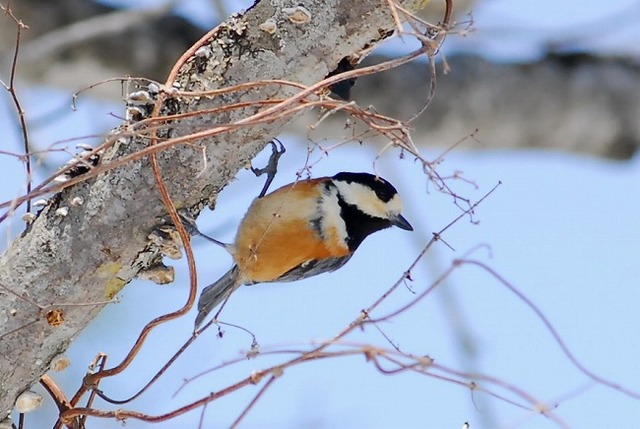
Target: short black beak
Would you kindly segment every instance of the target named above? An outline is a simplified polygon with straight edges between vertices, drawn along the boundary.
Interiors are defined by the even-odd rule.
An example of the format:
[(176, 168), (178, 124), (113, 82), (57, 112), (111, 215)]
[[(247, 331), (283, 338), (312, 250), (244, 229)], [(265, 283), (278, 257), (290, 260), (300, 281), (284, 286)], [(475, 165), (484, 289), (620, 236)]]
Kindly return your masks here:
[(390, 218), (391, 224), (405, 230), (412, 231), (413, 231), (413, 228), (406, 218), (405, 218), (400, 214), (399, 214)]

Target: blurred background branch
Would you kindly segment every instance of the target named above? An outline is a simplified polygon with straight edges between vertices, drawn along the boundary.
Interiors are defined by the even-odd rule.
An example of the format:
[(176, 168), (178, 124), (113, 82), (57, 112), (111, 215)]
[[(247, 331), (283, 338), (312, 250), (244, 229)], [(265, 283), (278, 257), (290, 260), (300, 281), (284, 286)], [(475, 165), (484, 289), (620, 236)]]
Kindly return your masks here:
[[(476, 142), (463, 147), (482, 150), (508, 148), (537, 148), (574, 152), (615, 159), (630, 159), (640, 144), (640, 84), (640, 68), (636, 60), (619, 56), (603, 57), (581, 52), (550, 52), (535, 61), (512, 63), (490, 61), (471, 53), (457, 53), (439, 65), (438, 87), (428, 115), (424, 114), (412, 123), (416, 143), (422, 147), (447, 146), (474, 133)], [(34, 83), (66, 88), (73, 91), (101, 80), (117, 76), (142, 76), (163, 82), (174, 60), (198, 39), (204, 30), (181, 16), (171, 13), (176, 2), (168, 2), (148, 10), (121, 10), (88, 0), (61, 0), (54, 3), (44, 0), (22, 0), (14, 5), (16, 15), (29, 24), (20, 60), (21, 77)], [(351, 95), (361, 106), (372, 105), (382, 113), (407, 120), (420, 110), (428, 92), (428, 70), (426, 64), (412, 63), (390, 73), (383, 73), (358, 80)], [(0, 51), (4, 70), (11, 57), (13, 30), (12, 26), (0, 26)], [(468, 27), (472, 3), (455, 2), (461, 27)], [(334, 126), (322, 132), (338, 132), (343, 128), (345, 116), (333, 115), (324, 124)], [(117, 93), (108, 87), (97, 87), (91, 95), (112, 98)], [(441, 14), (435, 3), (422, 17), (435, 22)], [(302, 135), (308, 132), (307, 125), (300, 125), (292, 131)], [(367, 64), (387, 59), (379, 55), (368, 59)], [(553, 45), (558, 47), (569, 44), (558, 40)]]

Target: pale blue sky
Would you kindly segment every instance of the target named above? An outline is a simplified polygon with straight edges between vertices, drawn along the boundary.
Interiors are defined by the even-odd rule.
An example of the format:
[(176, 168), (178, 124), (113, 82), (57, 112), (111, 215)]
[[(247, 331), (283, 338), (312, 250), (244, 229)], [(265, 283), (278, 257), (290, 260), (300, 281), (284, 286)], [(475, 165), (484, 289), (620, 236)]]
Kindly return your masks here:
[[(491, 247), (472, 255), (492, 267), (539, 307), (580, 361), (597, 374), (640, 392), (640, 318), (637, 311), (640, 306), (640, 158), (621, 163), (570, 154), (531, 151), (457, 152), (448, 155), (439, 170), (442, 176), (459, 169), (480, 188), (455, 183), (457, 190), (475, 201), (501, 180), (504, 184), (476, 210), (477, 226), (463, 219), (442, 236), (456, 251), (438, 243), (429, 253), (414, 276), (413, 290), (419, 293), (454, 260), (482, 243)], [(475, 267), (460, 268), (444, 286), (402, 317), (380, 326), (404, 351), (432, 357), (441, 365), (461, 370), (475, 370), (511, 383), (550, 405), (560, 400), (556, 414), (572, 428), (640, 427), (640, 403), (606, 387), (595, 386), (574, 395), (590, 383), (570, 363), (536, 314), (487, 273)], [(383, 377), (360, 356), (313, 363), (287, 370), (249, 414), (242, 427), (287, 428), (459, 428), (468, 420), (473, 428), (554, 428), (555, 423), (479, 393), (474, 397), (463, 387), (411, 373)], [(432, 235), (460, 213), (449, 198), (429, 190), (418, 166), (389, 152), (378, 165), (380, 174), (396, 186), (406, 202), (406, 215), (417, 229), (412, 234), (395, 228), (370, 236), (343, 270), (295, 283), (241, 287), (225, 309), (223, 320), (251, 329), (264, 349), (276, 345), (299, 345), (333, 336), (387, 289), (407, 267)], [(537, 57), (547, 37), (558, 37), (566, 28), (623, 10), (640, 14), (638, 1), (596, 2), (553, 1), (479, 1), (474, 14), (478, 30), (463, 41), (451, 39), (452, 45), (485, 50), (486, 55), (503, 60)], [(152, 317), (173, 310), (185, 300), (188, 279), (184, 261), (172, 262), (177, 268), (176, 283), (161, 288), (147, 281), (135, 281), (123, 291), (121, 303), (108, 307), (68, 350), (73, 366), (55, 377), (68, 392), (76, 389), (89, 361), (98, 351), (107, 352), (113, 364), (129, 349), (142, 326)], [(184, 378), (234, 357), (250, 346), (250, 336), (228, 327), (222, 341), (212, 331), (201, 337), (158, 385), (140, 400), (127, 406), (153, 414), (167, 412), (281, 359), (268, 357), (242, 362), (237, 368), (193, 382), (173, 400), (169, 397)], [(141, 356), (123, 377), (105, 381), (102, 388), (115, 396), (127, 396), (144, 383), (190, 334), (194, 314), (155, 332)], [(231, 240), (235, 227), (262, 183), (245, 171), (221, 195), (216, 212), (206, 214), (199, 222), (203, 230), (223, 240)], [(104, 120), (104, 126), (115, 122), (106, 114), (122, 107), (86, 101), (78, 113), (34, 138), (44, 143), (93, 132), (77, 125)], [(318, 176), (345, 170), (371, 171), (374, 154), (355, 146), (336, 150), (312, 170)], [(231, 258), (220, 249), (196, 238), (193, 243), (202, 284), (215, 281), (230, 266)], [(227, 427), (258, 390), (251, 388), (208, 406), (205, 427)], [(617, 53), (637, 50), (638, 24), (632, 30), (605, 29), (591, 46)], [(284, 137), (288, 148), (274, 187), (292, 181), (305, 158), (305, 143)], [(0, 174), (2, 200), (20, 193), (21, 167), (11, 159)], [(199, 411), (164, 424), (148, 425), (130, 419), (126, 428), (198, 427)], [(454, 331), (453, 320), (461, 320), (472, 338), (477, 353), (473, 359), (461, 352), (460, 338)], [(377, 315), (382, 315), (415, 297), (401, 286)], [(373, 329), (350, 336), (349, 340), (388, 346), (380, 334)], [(28, 113), (35, 113), (42, 88), (24, 93)], [(48, 427), (52, 410), (31, 421), (32, 427)], [(93, 420), (91, 428), (119, 428), (118, 422)], [(46, 92), (55, 104), (70, 95)], [(7, 108), (0, 111), (0, 128), (7, 127)], [(187, 12), (207, 3), (192, 0)], [(437, 152), (426, 152), (426, 158), (435, 158)]]

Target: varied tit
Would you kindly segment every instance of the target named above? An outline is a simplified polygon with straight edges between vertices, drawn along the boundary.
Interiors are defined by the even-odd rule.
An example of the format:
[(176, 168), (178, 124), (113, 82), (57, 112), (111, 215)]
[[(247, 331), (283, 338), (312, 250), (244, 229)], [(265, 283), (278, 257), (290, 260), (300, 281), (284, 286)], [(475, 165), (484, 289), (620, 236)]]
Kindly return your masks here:
[(386, 180), (367, 173), (341, 172), (332, 177), (303, 180), (284, 186), (265, 196), (254, 200), (240, 224), (234, 243), (224, 246), (232, 254), (235, 264), (222, 278), (202, 291), (198, 304), (198, 314), (194, 325), (198, 328), (208, 313), (224, 300), (242, 284), (250, 285), (255, 283), (293, 281), (336, 270), (344, 265), (367, 236), (377, 231), (393, 226), (411, 231), (414, 227), (401, 215), (402, 204), (395, 188)]

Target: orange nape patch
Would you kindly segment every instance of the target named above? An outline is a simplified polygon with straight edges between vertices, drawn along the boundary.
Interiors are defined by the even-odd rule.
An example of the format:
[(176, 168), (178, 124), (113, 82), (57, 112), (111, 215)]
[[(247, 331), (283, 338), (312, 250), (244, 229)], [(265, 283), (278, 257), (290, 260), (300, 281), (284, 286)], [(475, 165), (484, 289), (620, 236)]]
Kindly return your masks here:
[(255, 200), (243, 220), (236, 237), (234, 259), (240, 270), (240, 278), (242, 282), (265, 282), (274, 281), (286, 273), (308, 261), (347, 256), (350, 250), (340, 239), (338, 231), (326, 230), (327, 240), (323, 240), (311, 226), (309, 216), (315, 215), (317, 208), (317, 199), (312, 197), (321, 195), (317, 187), (322, 185), (319, 180), (301, 182), (281, 188), (266, 196)]

